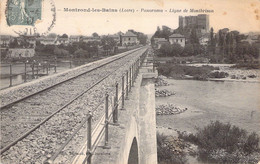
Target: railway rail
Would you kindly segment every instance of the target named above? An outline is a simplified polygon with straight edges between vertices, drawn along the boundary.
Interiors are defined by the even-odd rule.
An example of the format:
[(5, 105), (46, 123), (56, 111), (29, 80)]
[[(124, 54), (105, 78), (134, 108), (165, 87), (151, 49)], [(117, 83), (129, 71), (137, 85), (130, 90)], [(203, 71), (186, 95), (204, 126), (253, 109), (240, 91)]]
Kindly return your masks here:
[[(59, 131), (64, 131), (67, 137), (61, 136), (65, 134), (61, 132), (59, 137), (52, 137), (57, 140), (61, 139), (56, 146), (52, 146), (45, 143), (53, 143), (48, 140), (42, 144), (43, 150), (42, 155), (49, 155), (56, 151), (53, 147), (56, 147), (62, 143), (64, 139), (71, 135), (72, 131), (75, 130), (76, 124), (82, 123), (81, 121), (83, 117), (87, 115), (90, 110), (94, 115), (94, 120), (98, 121), (101, 115), (99, 111), (103, 111), (104, 103), (97, 101), (93, 103), (88, 103), (91, 101), (85, 101), (99, 97), (100, 100), (104, 99), (99, 95), (104, 95), (104, 91), (111, 88), (111, 84), (122, 71), (125, 71), (126, 64), (119, 59), (130, 61), (135, 59), (131, 54), (140, 54), (144, 53), (146, 48), (140, 48), (104, 64), (80, 74), (57, 83), (56, 84), (21, 98), (13, 102), (7, 104), (1, 107), (1, 117), (4, 118), (4, 123), (9, 123), (13, 120), (17, 120), (17, 117), (21, 118), (21, 113), (25, 113), (28, 114), (27, 122), (34, 122), (30, 126), (24, 125), (22, 127), (13, 125), (14, 130), (21, 129), (18, 133), (27, 131), (21, 135), (15, 134), (19, 138), (13, 139), (12, 135), (6, 135), (10, 140), (4, 144), (6, 146), (1, 149), (1, 154), (3, 155), (3, 159), (8, 159), (8, 154), (16, 150), (17, 148), (10, 149), (14, 146), (21, 147), (18, 143), (24, 139), (27, 144), (36, 140), (37, 143), (34, 146), (38, 144), (38, 135), (42, 129), (49, 130), (48, 136), (57, 134), (54, 134)], [(47, 100), (43, 98), (51, 99), (50, 95), (55, 95), (55, 97), (59, 97), (57, 94), (57, 89), (59, 91), (60, 98), (59, 101), (64, 100), (63, 103), (57, 104), (56, 103), (49, 105), (35, 102), (36, 99), (41, 100)], [(21, 109), (21, 107), (28, 107), (28, 103), (34, 107), (38, 108), (42, 107), (42, 110), (37, 110), (34, 114), (33, 110)], [(59, 130), (58, 125), (62, 126), (66, 124), (71, 125), (71, 128), (65, 128)], [(63, 88), (67, 88), (66, 93), (70, 91), (72, 92), (69, 96), (61, 97), (65, 92)], [(89, 110), (82, 111), (82, 103), (89, 107)], [(30, 160), (25, 157), (24, 158), (20, 158), (18, 162), (25, 160)], [(8, 131), (8, 134), (13, 134), (13, 131)], [(47, 109), (54, 107), (52, 106), (59, 107), (54, 109)], [(57, 102), (57, 98), (52, 100), (53, 101)], [(95, 89), (96, 86), (102, 89)], [(113, 62), (114, 66), (110, 65)], [(30, 148), (33, 146), (29, 144)], [(99, 103), (98, 107), (95, 106)], [(50, 123), (47, 121), (52, 120)], [(105, 83), (104, 81), (110, 81)], [(111, 97), (110, 101), (112, 101)]]

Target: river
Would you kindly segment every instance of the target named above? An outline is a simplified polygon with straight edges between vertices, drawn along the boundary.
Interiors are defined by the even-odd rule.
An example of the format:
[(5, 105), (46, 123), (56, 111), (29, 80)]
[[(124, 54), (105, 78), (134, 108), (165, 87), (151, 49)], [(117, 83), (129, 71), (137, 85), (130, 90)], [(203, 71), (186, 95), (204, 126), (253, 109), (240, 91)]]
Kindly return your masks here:
[(260, 135), (260, 87), (259, 83), (245, 82), (232, 82), (224, 81), (226, 82), (207, 81), (185, 80), (181, 80), (165, 79), (171, 84), (168, 86), (159, 87), (159, 89), (166, 89), (177, 93), (175, 95), (167, 97), (156, 97), (156, 105), (168, 103), (172, 103), (182, 107), (186, 107), (189, 109), (183, 113), (176, 115), (171, 115), (157, 116), (157, 126), (169, 128), (180, 131), (196, 132), (196, 127), (201, 128), (213, 121), (218, 120), (225, 123), (229, 123), (245, 129), (249, 132), (255, 132)]
[[(20, 63), (18, 64), (13, 64), (12, 67), (12, 85), (18, 85), (24, 83), (25, 79), (25, 73), (24, 75), (25, 69), (25, 64)], [(1, 74), (0, 83), (0, 89), (4, 89), (9, 87), (10, 83), (10, 65), (8, 64), (1, 64), (0, 67), (0, 76)], [(70, 69), (70, 61), (64, 61), (60, 62), (57, 62), (56, 72), (61, 72)], [(35, 79), (37, 78), (35, 77), (33, 79), (32, 72), (32, 68), (29, 66), (32, 64), (27, 64), (26, 67), (26, 71), (28, 71), (26, 81), (31, 81)], [(38, 67), (39, 71), (38, 70), (39, 76), (40, 77), (45, 76), (47, 75), (47, 71), (42, 68), (43, 67)], [(72, 62), (71, 65), (72, 68), (85, 64), (85, 62)], [(53, 66), (48, 72), (49, 75), (54, 74), (55, 72), (55, 70)], [(35, 71), (34, 73), (36, 77), (37, 74), (37, 67), (35, 67)]]

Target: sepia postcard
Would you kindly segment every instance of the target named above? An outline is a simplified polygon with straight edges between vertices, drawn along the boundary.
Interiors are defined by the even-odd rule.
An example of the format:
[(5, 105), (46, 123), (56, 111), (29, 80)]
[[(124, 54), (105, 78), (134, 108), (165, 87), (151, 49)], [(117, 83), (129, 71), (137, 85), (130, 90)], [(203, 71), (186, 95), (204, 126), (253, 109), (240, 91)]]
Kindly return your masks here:
[(26, 163), (101, 164), (105, 163), (118, 164), (161, 164), (260, 163), (260, 59), (260, 0), (255, 0), (1, 0), (0, 5), (0, 110), (1, 114), (0, 133), (0, 164)]

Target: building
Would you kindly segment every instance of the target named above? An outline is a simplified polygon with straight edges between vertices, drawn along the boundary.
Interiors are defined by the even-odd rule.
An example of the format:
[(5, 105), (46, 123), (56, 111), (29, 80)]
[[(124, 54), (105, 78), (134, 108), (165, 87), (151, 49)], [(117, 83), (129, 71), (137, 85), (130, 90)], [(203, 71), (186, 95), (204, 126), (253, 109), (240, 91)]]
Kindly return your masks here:
[(69, 38), (69, 42), (71, 43), (75, 42), (79, 42), (81, 37), (83, 36), (77, 35), (71, 35)]
[(62, 45), (60, 44), (68, 45), (69, 43), (69, 39), (67, 38), (57, 38), (55, 42), (55, 45)]
[(209, 31), (209, 15), (203, 14), (199, 14), (197, 17), (197, 27), (200, 31), (201, 29), (201, 33), (208, 33)]
[(179, 27), (182, 28), (188, 27), (189, 28), (197, 28), (202, 33), (208, 33), (209, 31), (209, 15), (204, 14), (200, 14), (197, 16), (188, 16), (182, 17), (184, 16), (179, 16)]
[(135, 45), (139, 43), (137, 39), (137, 35), (136, 35), (133, 33), (129, 31), (128, 30), (125, 34), (121, 35), (121, 42), (122, 46), (131, 45)]
[(185, 47), (185, 42), (186, 40), (184, 36), (180, 34), (171, 34), (173, 35), (169, 36), (169, 40), (170, 44), (177, 43), (181, 45), (183, 47)]
[(0, 35), (0, 46), (3, 47), (8, 47), (10, 42), (12, 39), (13, 38), (9, 35)]
[(81, 39), (82, 41), (87, 43), (90, 42), (96, 41), (97, 42), (101, 42), (101, 38), (98, 36), (99, 37), (89, 36), (83, 36)]
[(163, 44), (166, 44), (170, 42), (168, 41), (164, 38), (154, 38), (154, 42), (155, 48), (160, 49)]
[(57, 38), (55, 38), (40, 36), (42, 37), (37, 38), (37, 42), (38, 40), (41, 44), (46, 45), (54, 45)]
[(208, 33), (206, 33), (202, 35), (199, 39), (200, 46), (201, 45), (202, 45), (206, 46), (209, 42), (210, 38), (210, 34)]

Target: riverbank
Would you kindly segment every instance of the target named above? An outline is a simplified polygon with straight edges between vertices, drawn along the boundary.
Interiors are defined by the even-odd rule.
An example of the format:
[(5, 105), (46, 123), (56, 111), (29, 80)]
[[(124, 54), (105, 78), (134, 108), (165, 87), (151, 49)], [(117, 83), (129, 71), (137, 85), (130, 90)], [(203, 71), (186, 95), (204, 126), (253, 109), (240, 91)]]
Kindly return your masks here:
[(236, 68), (235, 69), (233, 64), (178, 64), (167, 63), (163, 64), (159, 64), (158, 70), (159, 74), (173, 79), (186, 79), (201, 80), (220, 81), (232, 81), (243, 82), (241, 81), (249, 82), (253, 82), (257, 83), (260, 82), (260, 70), (258, 69)]

